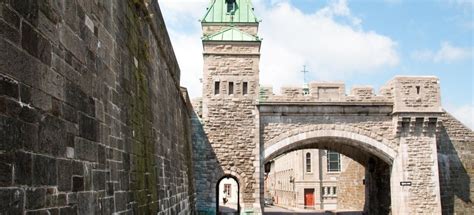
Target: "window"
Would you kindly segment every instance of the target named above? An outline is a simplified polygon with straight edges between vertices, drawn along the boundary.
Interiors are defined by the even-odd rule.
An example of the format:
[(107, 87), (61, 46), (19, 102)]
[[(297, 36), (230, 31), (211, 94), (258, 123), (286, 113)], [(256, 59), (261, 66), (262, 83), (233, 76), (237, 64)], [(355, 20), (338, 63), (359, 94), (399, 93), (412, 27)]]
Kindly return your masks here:
[(214, 90), (214, 94), (217, 95), (220, 93), (220, 82), (218, 81), (215, 82)]
[(324, 196), (325, 194), (325, 187), (322, 187), (322, 194), (320, 195)]
[(337, 193), (337, 187), (333, 187), (333, 195), (336, 195)]
[(420, 86), (416, 86), (417, 94), (420, 94)]
[(331, 151), (327, 151), (327, 171), (330, 172), (339, 172), (340, 170), (340, 154), (336, 152)]
[(306, 153), (306, 172), (311, 172), (311, 153), (307, 152), (309, 153)]
[(224, 193), (227, 197), (231, 197), (231, 184), (224, 184)]
[(235, 0), (226, 0), (227, 8), (227, 13), (229, 14), (233, 14), (235, 12), (236, 8), (236, 4)]
[(228, 91), (229, 95), (234, 94), (234, 83), (233, 82), (229, 82), (229, 90)]
[(243, 92), (242, 90), (243, 94), (244, 95), (248, 94), (248, 82), (243, 82)]

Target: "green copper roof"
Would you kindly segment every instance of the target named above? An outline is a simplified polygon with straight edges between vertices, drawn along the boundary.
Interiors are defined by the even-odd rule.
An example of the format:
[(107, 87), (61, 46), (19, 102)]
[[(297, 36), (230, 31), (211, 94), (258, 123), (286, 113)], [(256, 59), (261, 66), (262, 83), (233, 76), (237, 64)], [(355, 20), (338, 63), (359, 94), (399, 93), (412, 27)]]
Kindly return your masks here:
[[(250, 0), (211, 0), (211, 3), (207, 10), (207, 11), (202, 20), (203, 23), (224, 23), (228, 22), (241, 23), (258, 23), (258, 20), (254, 13), (253, 6)], [(236, 2), (234, 7), (231, 6), (231, 11), (228, 7), (229, 2)], [(230, 4), (234, 4), (235, 3), (230, 3)]]
[(251, 35), (240, 30), (234, 27), (230, 27), (219, 32), (208, 36), (203, 37), (204, 42), (205, 41), (261, 41), (258, 37)]

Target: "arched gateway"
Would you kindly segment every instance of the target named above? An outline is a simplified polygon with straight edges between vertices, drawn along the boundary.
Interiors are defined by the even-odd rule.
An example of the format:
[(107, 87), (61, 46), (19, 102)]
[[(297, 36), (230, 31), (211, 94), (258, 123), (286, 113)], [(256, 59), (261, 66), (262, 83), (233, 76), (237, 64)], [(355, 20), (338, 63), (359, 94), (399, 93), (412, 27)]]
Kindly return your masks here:
[(286, 87), (281, 89), (281, 95), (274, 95), (271, 87), (259, 87), (259, 66), (261, 39), (257, 36), (259, 21), (256, 17), (250, 0), (212, 0), (202, 20), (204, 69), (203, 76), (203, 99), (192, 102), (197, 113), (193, 118), (193, 145), (197, 210), (211, 214), (216, 213), (216, 185), (223, 176), (232, 175), (239, 181), (239, 206), (242, 213), (263, 213), (263, 194), (264, 164), (276, 156), (294, 150), (306, 148), (318, 148), (334, 150), (347, 155), (367, 167), (372, 183), (365, 186), (370, 191), (365, 210), (372, 214), (433, 214), (461, 212), (473, 213), (471, 177), (474, 173), (474, 159), (473, 154), (474, 134), (444, 111), (441, 106), (439, 80), (435, 77), (396, 77), (383, 86), (377, 95), (371, 87), (354, 87), (347, 96), (344, 83), (311, 83), (302, 87)]

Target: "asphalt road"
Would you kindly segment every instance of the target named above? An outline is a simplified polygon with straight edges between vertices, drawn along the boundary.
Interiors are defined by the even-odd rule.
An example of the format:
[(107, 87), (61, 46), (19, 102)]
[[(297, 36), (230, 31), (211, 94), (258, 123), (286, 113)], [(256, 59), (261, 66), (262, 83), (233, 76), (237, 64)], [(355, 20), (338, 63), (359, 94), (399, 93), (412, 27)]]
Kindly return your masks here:
[(275, 206), (266, 206), (264, 209), (265, 212), (263, 213), (266, 215), (298, 215), (302, 214), (307, 215), (333, 215), (337, 214), (344, 215), (360, 215), (363, 213), (359, 212), (340, 212), (336, 213), (332, 212), (326, 212), (306, 211), (295, 211), (279, 207)]
[(291, 215), (295, 214), (295, 215), (299, 214), (303, 214), (307, 215), (311, 214), (318, 215), (322, 215), (325, 213), (309, 212), (297, 212), (283, 208), (282, 208), (275, 206), (266, 206), (264, 209), (265, 212), (263, 213), (266, 215)]

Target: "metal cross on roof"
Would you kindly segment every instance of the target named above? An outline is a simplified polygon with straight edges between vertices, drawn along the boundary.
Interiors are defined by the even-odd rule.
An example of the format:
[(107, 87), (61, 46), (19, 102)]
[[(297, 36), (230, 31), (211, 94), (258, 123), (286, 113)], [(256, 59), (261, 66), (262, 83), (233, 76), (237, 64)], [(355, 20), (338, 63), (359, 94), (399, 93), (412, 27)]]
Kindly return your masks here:
[(303, 72), (304, 76), (304, 84), (308, 83), (307, 82), (307, 78), (306, 75), (309, 71), (306, 70), (306, 65), (304, 65), (304, 67), (303, 71), (300, 72)]

